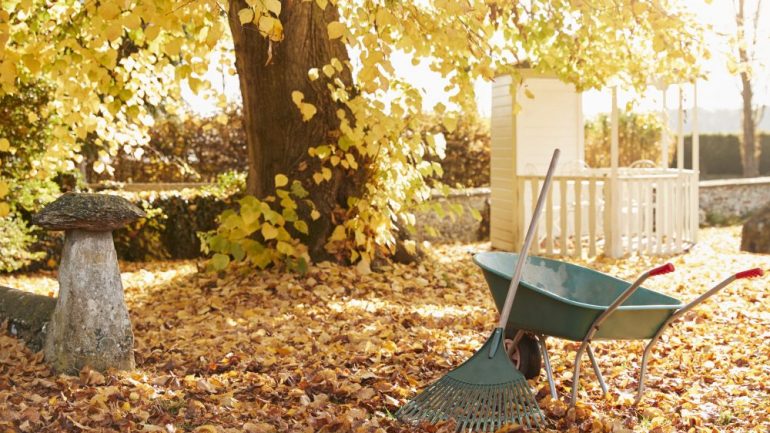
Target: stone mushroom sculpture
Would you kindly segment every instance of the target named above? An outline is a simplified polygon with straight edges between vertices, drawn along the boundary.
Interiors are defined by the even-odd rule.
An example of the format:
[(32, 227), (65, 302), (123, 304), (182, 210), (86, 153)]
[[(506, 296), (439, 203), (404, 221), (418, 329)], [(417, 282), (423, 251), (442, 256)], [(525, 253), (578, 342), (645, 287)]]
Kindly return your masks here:
[(58, 373), (77, 373), (84, 365), (102, 371), (110, 367), (126, 370), (134, 368), (133, 337), (128, 311), (125, 304), (122, 283), (112, 236), (112, 231), (145, 216), (144, 212), (121, 197), (101, 194), (67, 193), (48, 205), (31, 219), (34, 224), (50, 230), (65, 230), (65, 239), (58, 276), (59, 294), (56, 306), (49, 323), (44, 345), (45, 358)]

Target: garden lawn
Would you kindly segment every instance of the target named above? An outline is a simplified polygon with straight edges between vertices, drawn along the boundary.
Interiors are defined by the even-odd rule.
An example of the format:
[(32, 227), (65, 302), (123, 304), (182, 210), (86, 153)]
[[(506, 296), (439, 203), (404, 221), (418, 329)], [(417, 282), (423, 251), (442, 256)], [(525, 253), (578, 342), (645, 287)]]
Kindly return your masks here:
[[(334, 432), (421, 431), (398, 423), (391, 414), (418, 391), (472, 355), (491, 332), (497, 315), (479, 269), (470, 261), (473, 252), (489, 249), (488, 243), (434, 248), (434, 256), (418, 265), (392, 265), (364, 275), (353, 269), (325, 263), (314, 266), (303, 276), (267, 271), (230, 272), (220, 277), (198, 272), (197, 262), (122, 263), (125, 292), (134, 327), (137, 370), (102, 374), (84, 369), (78, 377), (52, 375), (39, 354), (31, 353), (15, 338), (0, 333), (0, 431), (47, 432), (59, 431), (78, 432), (142, 431), (147, 432)], [(632, 406), (643, 342), (596, 342), (595, 350), (611, 391), (604, 399), (586, 360), (578, 409), (566, 410), (576, 343), (551, 339), (550, 346), (559, 400), (550, 400), (544, 373), (532, 383), (549, 422), (549, 431), (695, 431), (770, 431), (770, 295), (767, 277), (753, 280), (740, 280), (689, 314), (662, 337), (649, 366), (648, 389), (639, 407)], [(770, 268), (770, 256), (738, 253), (740, 227), (701, 230), (701, 242), (687, 254), (671, 257), (677, 272), (651, 280), (645, 285), (687, 301), (732, 273), (753, 267)], [(634, 257), (622, 260), (599, 259), (579, 263), (630, 281), (643, 270), (664, 263), (664, 258)], [(54, 274), (0, 276), (0, 284), (55, 296)], [(442, 425), (438, 431), (452, 431), (452, 425)]]

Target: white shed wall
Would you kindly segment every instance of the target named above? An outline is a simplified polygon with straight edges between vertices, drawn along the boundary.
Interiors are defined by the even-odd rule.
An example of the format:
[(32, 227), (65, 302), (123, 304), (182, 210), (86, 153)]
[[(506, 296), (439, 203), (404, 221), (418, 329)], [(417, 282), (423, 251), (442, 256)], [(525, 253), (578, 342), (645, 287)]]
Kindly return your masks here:
[[(559, 172), (564, 172), (575, 166), (574, 161), (582, 160), (584, 153), (584, 138), (581, 95), (576, 92), (573, 85), (566, 84), (554, 78), (532, 77), (524, 79), (525, 86), (534, 94), (534, 98), (525, 97), (524, 86), (519, 86), (514, 99), (510, 93), (512, 81), (511, 76), (497, 77), (492, 87), (491, 132), (491, 214), (490, 237), (493, 248), (515, 251), (519, 249), (523, 234), (518, 233), (516, 227), (523, 227), (517, 219), (524, 217), (515, 211), (517, 200), (516, 175), (541, 175), (545, 173), (554, 149), (558, 147), (562, 150)], [(519, 101), (520, 111), (514, 116), (514, 102)], [(527, 196), (526, 203), (532, 200)]]
[(572, 84), (566, 84), (554, 78), (527, 78), (523, 84), (534, 94), (534, 98), (528, 98), (524, 93), (524, 86), (519, 87), (516, 98), (522, 108), (517, 117), (516, 137), (517, 151), (517, 175), (542, 175), (547, 169), (553, 150), (558, 147), (561, 149), (560, 172), (564, 172), (566, 168), (574, 167), (574, 161), (584, 160), (584, 137), (581, 96)]

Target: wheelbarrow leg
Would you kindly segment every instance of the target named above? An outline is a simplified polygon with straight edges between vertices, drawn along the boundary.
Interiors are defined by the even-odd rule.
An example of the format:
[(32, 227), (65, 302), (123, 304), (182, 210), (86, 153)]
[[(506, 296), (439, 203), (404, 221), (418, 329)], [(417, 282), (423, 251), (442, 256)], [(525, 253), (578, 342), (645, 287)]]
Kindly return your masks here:
[(643, 273), (610, 304), (594, 321), (585, 335), (579, 348), (576, 354), (573, 377), (573, 383), (570, 403), (569, 407), (574, 407), (577, 399), (577, 392), (579, 388), (580, 362), (584, 351), (588, 348), (593, 364), (602, 385), (602, 389), (606, 394), (606, 387), (591, 354), (589, 344), (593, 337), (607, 318), (629, 298), (641, 285), (648, 277), (672, 272), (674, 268), (672, 264), (668, 263)]
[(601, 387), (604, 397), (607, 393), (607, 387), (603, 378), (603, 376), (594, 355), (593, 350), (589, 343), (587, 346), (587, 352), (593, 368), (595, 374)]
[(660, 327), (645, 348), (642, 360), (637, 394), (634, 405), (640, 402), (644, 389), (644, 384), (648, 359), (653, 347), (657, 342), (662, 334), (668, 327), (673, 322), (690, 310), (733, 282), (737, 279), (758, 277), (763, 275), (763, 271), (759, 268), (754, 268), (733, 275), (727, 278), (703, 294), (681, 308), (671, 315)]
[(552, 369), (547, 348), (546, 335), (538, 334), (539, 345), (540, 347), (546, 371), (547, 379), (549, 383), (550, 393), (552, 398), (556, 400), (557, 396), (553, 375)]
[(644, 383), (645, 379), (648, 360), (653, 347), (659, 339), (665, 329), (670, 324), (672, 320), (669, 319), (662, 325), (654, 336), (646, 346), (643, 354), (641, 367), (640, 368), (640, 372), (638, 388), (637, 394), (634, 403), (635, 406), (640, 402), (642, 395), (644, 391)]
[(585, 350), (589, 342), (586, 338), (581, 344), (576, 354), (574, 363), (573, 378), (573, 383), (569, 407), (574, 407), (576, 403), (577, 399), (577, 394), (579, 386), (580, 367), (582, 355)]

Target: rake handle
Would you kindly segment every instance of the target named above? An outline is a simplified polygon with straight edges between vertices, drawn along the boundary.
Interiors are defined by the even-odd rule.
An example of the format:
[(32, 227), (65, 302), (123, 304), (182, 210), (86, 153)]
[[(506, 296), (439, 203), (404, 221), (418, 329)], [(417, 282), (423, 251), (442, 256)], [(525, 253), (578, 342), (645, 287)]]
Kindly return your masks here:
[(508, 320), (521, 276), (522, 270), (527, 258), (528, 252), (534, 236), (537, 223), (548, 192), (550, 188), (551, 180), (560, 155), (560, 151), (558, 148), (554, 150), (552, 158), (533, 213), (523, 245), (518, 257), (516, 265), (500, 317), (498, 324), (498, 328), (505, 328)]

